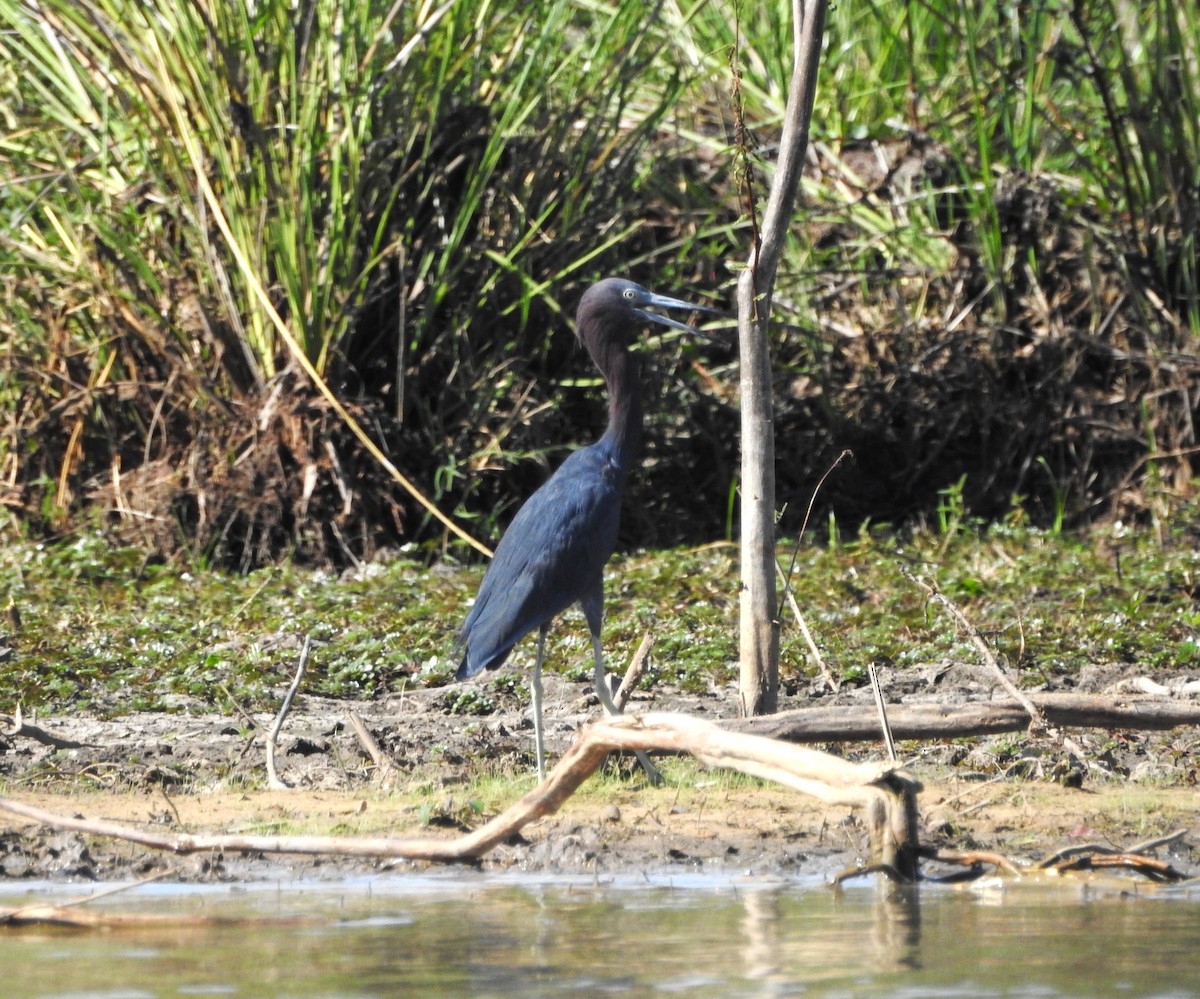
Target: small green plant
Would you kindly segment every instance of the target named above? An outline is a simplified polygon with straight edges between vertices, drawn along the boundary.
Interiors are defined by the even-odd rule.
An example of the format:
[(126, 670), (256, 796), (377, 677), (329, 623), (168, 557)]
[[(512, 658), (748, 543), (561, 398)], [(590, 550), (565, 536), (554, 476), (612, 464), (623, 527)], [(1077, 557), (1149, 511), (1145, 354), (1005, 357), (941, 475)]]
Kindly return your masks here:
[(434, 802), (424, 802), (418, 808), (418, 819), (421, 825), (426, 826), (443, 827), (464, 830), (482, 814), (484, 808), (478, 801), (461, 798), (451, 795)]
[(1053, 534), (1058, 535), (1062, 533), (1068, 502), (1067, 490), (1061, 485), (1050, 464), (1043, 456), (1039, 456), (1036, 461), (1044, 470), (1051, 484), (1051, 491), (1054, 503), (1053, 515), (1051, 520), (1050, 529)]
[(938, 533), (948, 545), (962, 526), (966, 513), (964, 494), (967, 475), (963, 474), (954, 484), (938, 490), (938, 502), (936, 510)]
[(444, 702), (449, 713), (453, 715), (488, 715), (494, 713), (497, 708), (496, 701), (481, 689), (475, 688), (461, 688), (448, 693)]

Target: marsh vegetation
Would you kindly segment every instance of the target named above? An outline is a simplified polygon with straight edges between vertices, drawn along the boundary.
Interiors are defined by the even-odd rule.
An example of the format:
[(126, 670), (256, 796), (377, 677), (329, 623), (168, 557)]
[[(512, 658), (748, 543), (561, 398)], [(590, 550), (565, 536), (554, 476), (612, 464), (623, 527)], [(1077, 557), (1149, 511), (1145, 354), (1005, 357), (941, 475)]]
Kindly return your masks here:
[[(0, 477), (6, 530), (55, 538), (100, 521), (121, 539), (191, 563), (248, 570), (286, 558), (345, 567), (402, 542), (437, 551), (457, 543), (348, 431), (343, 407), (427, 499), (477, 538), (492, 542), (517, 505), (601, 418), (594, 376), (566, 328), (581, 289), (605, 272), (726, 302), (749, 234), (745, 184), (764, 193), (790, 60), (788, 4), (609, 2), (399, 4), (222, 0), (151, 6), (119, 0), (0, 2), (0, 102), (7, 132), (0, 148), (0, 289), (5, 347), (0, 356)], [(1200, 103), (1196, 11), (1187, 3), (970, 5), (913, 1), (891, 6), (836, 4), (830, 14), (801, 213), (781, 270), (774, 341), (782, 528), (797, 532), (817, 481), (844, 448), (854, 454), (817, 496), (817, 511), (854, 535), (861, 524), (930, 521), (950, 488), (970, 515), (1062, 527), (1112, 516), (1162, 527), (1174, 498), (1191, 490), (1199, 303), (1196, 262)], [(653, 417), (624, 524), (630, 547), (657, 547), (729, 537), (736, 492), (734, 353), (667, 340), (649, 344)]]

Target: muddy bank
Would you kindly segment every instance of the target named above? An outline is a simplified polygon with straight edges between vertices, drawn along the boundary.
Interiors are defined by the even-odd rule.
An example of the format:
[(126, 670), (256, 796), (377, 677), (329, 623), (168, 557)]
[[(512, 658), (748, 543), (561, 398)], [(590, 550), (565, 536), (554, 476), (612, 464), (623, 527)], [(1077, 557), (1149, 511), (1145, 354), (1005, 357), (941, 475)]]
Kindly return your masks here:
[[(0, 793), (50, 810), (184, 831), (419, 836), (454, 835), (504, 808), (533, 785), (529, 712), (515, 700), (477, 718), (447, 713), (445, 691), (427, 689), (365, 703), (300, 697), (280, 736), (278, 764), (290, 791), (264, 791), (267, 715), (223, 716), (181, 703), (179, 713), (136, 713), (109, 718), (79, 713), (26, 721), (57, 744), (26, 735), (0, 736)], [(954, 848), (994, 850), (1023, 861), (1071, 844), (1125, 845), (1182, 828), (1189, 834), (1170, 849), (1170, 862), (1183, 870), (1199, 869), (1200, 815), (1195, 796), (1197, 732), (1154, 733), (1079, 731), (1069, 735), (1086, 756), (1081, 767), (1060, 744), (1023, 735), (901, 746), (926, 788), (921, 797), (923, 841)], [(853, 814), (736, 775), (706, 770), (691, 760), (665, 759), (668, 786), (651, 789), (628, 761), (611, 761), (605, 777), (591, 779), (560, 813), (535, 823), (484, 859), (482, 868), (598, 874), (682, 870), (834, 874), (866, 854), (866, 832)], [(41, 828), (0, 814), (0, 877), (106, 880), (158, 873), (183, 880), (324, 877), (407, 868), (404, 863), (272, 856), (169, 856), (121, 843)], [(547, 680), (548, 748), (558, 755), (597, 708), (588, 687), (551, 675)], [(679, 710), (715, 721), (735, 717), (733, 690), (713, 690), (699, 696), (660, 688), (636, 699), (631, 710)], [(961, 702), (991, 695), (965, 670), (956, 678), (942, 667), (936, 683), (916, 670), (889, 692), (898, 699)], [(815, 687), (786, 698), (785, 708), (832, 703), (870, 705), (867, 690), (845, 688), (834, 696)], [(390, 761), (382, 769), (372, 760), (348, 718), (355, 711)], [(1100, 693), (1128, 680), (1099, 669), (1070, 688)], [(883, 755), (876, 744), (824, 748), (863, 760)]]

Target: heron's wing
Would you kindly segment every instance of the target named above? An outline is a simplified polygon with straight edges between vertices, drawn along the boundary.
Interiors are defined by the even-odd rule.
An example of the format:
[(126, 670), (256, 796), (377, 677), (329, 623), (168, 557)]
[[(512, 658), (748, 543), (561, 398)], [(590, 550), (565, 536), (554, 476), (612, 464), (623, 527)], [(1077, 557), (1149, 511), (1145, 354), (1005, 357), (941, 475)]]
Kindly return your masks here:
[(519, 640), (595, 589), (615, 545), (619, 523), (620, 475), (604, 449), (594, 446), (574, 452), (547, 482), (526, 501), (501, 540), (460, 635), (467, 651), (457, 673), (460, 680), (484, 669), (498, 667)]

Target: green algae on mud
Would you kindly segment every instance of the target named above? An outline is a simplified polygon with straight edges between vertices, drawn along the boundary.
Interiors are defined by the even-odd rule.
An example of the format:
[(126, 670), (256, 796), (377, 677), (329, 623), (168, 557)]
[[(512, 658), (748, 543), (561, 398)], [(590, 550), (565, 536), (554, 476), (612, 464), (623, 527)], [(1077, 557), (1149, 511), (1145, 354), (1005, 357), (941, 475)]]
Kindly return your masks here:
[[(316, 643), (304, 692), (352, 701), (444, 686), (446, 711), (486, 717), (490, 708), (526, 698), (523, 672), (532, 650), (519, 645), (507, 669), (468, 689), (452, 683), (456, 629), (477, 586), (480, 568), (440, 562), (430, 566), (405, 553), (338, 576), (287, 564), (239, 576), (155, 563), (139, 550), (111, 546), (97, 534), (54, 545), (11, 541), (0, 553), (0, 600), (9, 610), (0, 627), (0, 703), (52, 713), (83, 708), (116, 715), (132, 710), (259, 709), (275, 704), (307, 635)], [(1200, 668), (1200, 558), (1189, 534), (1195, 510), (1182, 509), (1169, 536), (1112, 527), (1079, 535), (1034, 530), (1017, 524), (894, 533), (879, 529), (817, 545), (807, 538), (795, 553), (790, 587), (830, 673), (841, 682), (861, 684), (872, 661), (899, 672), (923, 663), (975, 660), (970, 643), (905, 576), (906, 569), (934, 583), (955, 602), (1028, 687), (1099, 664), (1139, 672)], [(720, 544), (703, 548), (620, 555), (608, 566), (605, 643), (611, 667), (626, 662), (646, 633), (657, 641), (643, 689), (667, 685), (698, 695), (735, 680), (738, 586), (736, 548)], [(585, 627), (573, 610), (551, 632), (546, 669), (580, 680), (590, 669)], [(790, 693), (804, 687), (818, 670), (784, 601), (781, 682)], [(792, 565), (792, 543), (783, 543), (780, 561)]]

